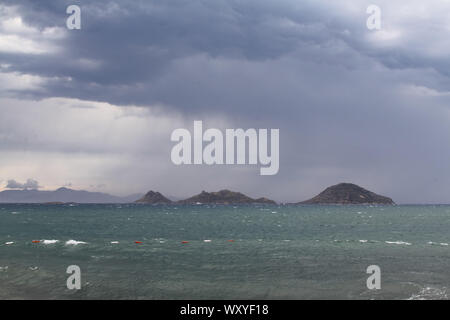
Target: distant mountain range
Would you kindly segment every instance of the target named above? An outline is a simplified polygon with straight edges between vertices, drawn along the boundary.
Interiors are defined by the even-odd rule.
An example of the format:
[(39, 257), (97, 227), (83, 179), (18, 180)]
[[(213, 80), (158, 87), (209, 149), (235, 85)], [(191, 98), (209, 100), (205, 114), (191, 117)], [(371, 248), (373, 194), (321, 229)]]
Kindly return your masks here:
[[(146, 195), (136, 194), (124, 197), (115, 196), (105, 193), (76, 190), (63, 187), (53, 191), (27, 190), (7, 190), (0, 192), (0, 203), (50, 203), (55, 204), (72, 202), (77, 203), (129, 203), (154, 204), (222, 204), (226, 205), (231, 204), (278, 204), (274, 201), (263, 197), (255, 199), (239, 192), (235, 192), (228, 190), (223, 190), (216, 192), (209, 192), (203, 191), (198, 194), (183, 200), (173, 201), (156, 191), (149, 191)], [(329, 187), (316, 196), (308, 200), (293, 204), (378, 204), (391, 205), (395, 204), (391, 198), (379, 195), (351, 183), (340, 183), (340, 184)]]
[(133, 202), (140, 198), (143, 194), (136, 194), (124, 197), (114, 196), (106, 193), (96, 192), (92, 192), (81, 190), (75, 190), (63, 187), (53, 191), (27, 190), (5, 190), (0, 193), (0, 203), (30, 203), (65, 202), (88, 203), (126, 203)]

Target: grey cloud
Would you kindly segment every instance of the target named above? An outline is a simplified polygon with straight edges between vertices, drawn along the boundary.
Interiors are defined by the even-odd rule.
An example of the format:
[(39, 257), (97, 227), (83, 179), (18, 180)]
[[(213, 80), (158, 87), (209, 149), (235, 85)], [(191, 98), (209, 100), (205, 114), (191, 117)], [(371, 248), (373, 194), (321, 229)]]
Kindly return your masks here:
[(33, 179), (26, 179), (28, 180), (24, 183), (20, 183), (13, 179), (9, 180), (8, 180), (6, 188), (13, 189), (25, 189), (23, 190), (30, 189), (38, 189), (42, 187), (39, 185), (38, 181), (37, 181)]
[[(300, 67), (298, 78), (283, 79), (285, 70), (297, 68), (300, 61), (354, 68), (354, 64), (368, 56), (389, 68), (412, 69), (433, 68), (446, 77), (450, 66), (448, 60), (425, 55), (417, 46), (379, 48), (366, 42), (368, 31), (365, 27), (365, 8), (369, 3), (362, 2), (355, 6), (360, 15), (351, 14), (338, 4), (328, 1), (248, 1), (244, 2), (228, 0), (202, 1), (123, 1), (81, 1), (84, 23), (82, 31), (68, 32), (68, 37), (58, 44), (65, 49), (64, 54), (39, 56), (0, 54), (0, 61), (12, 63), (12, 70), (54, 78), (46, 84), (45, 89), (34, 93), (36, 97), (59, 96), (105, 101), (123, 105), (130, 104), (147, 105), (163, 103), (183, 112), (191, 112), (198, 108), (207, 108), (212, 112), (223, 112), (243, 104), (255, 103), (251, 98), (252, 92), (267, 93), (263, 77), (272, 77), (271, 69), (264, 74), (257, 71), (259, 62), (265, 70), (284, 57), (291, 57), (292, 64), (284, 69), (277, 69), (273, 77), (278, 77), (278, 86), (283, 87), (286, 81), (303, 81)], [(26, 21), (41, 26), (62, 26), (64, 19), (64, 9), (71, 1), (63, 1), (56, 3), (27, 1), (13, 2), (20, 5)], [(426, 84), (441, 89), (450, 82), (446, 78)], [(250, 83), (250, 89), (235, 80), (248, 81), (248, 77), (261, 80)], [(93, 68), (82, 67), (83, 59), (99, 65)], [(211, 91), (209, 83), (220, 84)], [(228, 92), (237, 87), (240, 93)], [(323, 72), (318, 77), (326, 77), (327, 71)], [(229, 99), (221, 99), (226, 93)], [(420, 76), (415, 81), (422, 83)], [(255, 62), (254, 68), (247, 66)], [(220, 91), (216, 96), (212, 96), (216, 91)], [(182, 96), (185, 90), (188, 97)], [(424, 34), (431, 29), (425, 28)], [(214, 105), (220, 99), (220, 105)]]
[(7, 188), (16, 189), (23, 189), (23, 184), (19, 183), (14, 180), (8, 180), (6, 188), (7, 186)]

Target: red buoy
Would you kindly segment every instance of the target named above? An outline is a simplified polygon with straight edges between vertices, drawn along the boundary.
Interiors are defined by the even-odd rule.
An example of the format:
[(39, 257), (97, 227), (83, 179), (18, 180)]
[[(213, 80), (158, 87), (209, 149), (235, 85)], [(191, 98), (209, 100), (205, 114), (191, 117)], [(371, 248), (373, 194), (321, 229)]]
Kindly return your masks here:
[(40, 243), (40, 240), (32, 240), (32, 243)]
[(142, 242), (140, 241), (135, 241), (136, 244), (142, 244)]
[(189, 243), (189, 241), (183, 241), (180, 243), (185, 244)]

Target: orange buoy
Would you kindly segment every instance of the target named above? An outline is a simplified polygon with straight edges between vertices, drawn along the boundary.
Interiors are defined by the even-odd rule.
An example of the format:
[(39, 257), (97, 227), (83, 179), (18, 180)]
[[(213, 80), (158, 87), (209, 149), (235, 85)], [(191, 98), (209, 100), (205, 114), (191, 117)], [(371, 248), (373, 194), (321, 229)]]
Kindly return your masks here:
[(32, 240), (32, 243), (40, 243), (40, 240)]
[(189, 241), (183, 241), (180, 243), (185, 244), (189, 243)]
[(135, 241), (136, 244), (142, 244), (142, 242), (140, 241)]

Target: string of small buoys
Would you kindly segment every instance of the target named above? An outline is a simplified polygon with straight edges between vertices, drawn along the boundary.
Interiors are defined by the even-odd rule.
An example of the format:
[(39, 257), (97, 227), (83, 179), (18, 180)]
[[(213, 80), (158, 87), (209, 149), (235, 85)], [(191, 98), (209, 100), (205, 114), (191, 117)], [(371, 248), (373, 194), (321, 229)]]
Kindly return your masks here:
[[(345, 240), (347, 242), (356, 241), (360, 243), (374, 243), (383, 242), (387, 244), (405, 245), (408, 246), (412, 245), (412, 243), (403, 241), (389, 241), (367, 240)], [(30, 240), (31, 244), (51, 245), (60, 242), (60, 240)], [(64, 243), (68, 246), (70, 245), (89, 244), (86, 242), (73, 240), (69, 240)], [(450, 243), (442, 242), (431, 242), (431, 241), (426, 243), (429, 245), (446, 246), (450, 246)], [(161, 243), (165, 243), (169, 240), (159, 238), (157, 239), (152, 239)], [(8, 241), (3, 244), (8, 246), (18, 243), (13, 241)], [(227, 240), (222, 240), (229, 243), (233, 243), (237, 240), (231, 239)], [(184, 244), (188, 244), (192, 241), (183, 240), (179, 243)], [(214, 240), (206, 239), (202, 241), (205, 243), (210, 243)], [(336, 239), (332, 241), (336, 243), (344, 242), (344, 240), (339, 240)], [(144, 244), (144, 241), (140, 241), (136, 240), (138, 241), (134, 241), (135, 244)], [(119, 241), (110, 241), (110, 244), (119, 244)], [(286, 239), (281, 241), (285, 242), (289, 242), (293, 240)], [(255, 239), (260, 242), (264, 239)], [(316, 239), (315, 241), (321, 241)]]
[[(33, 244), (42, 244), (46, 245), (51, 244), (55, 244), (59, 242), (59, 240), (31, 240), (32, 245)], [(73, 240), (69, 240), (64, 243), (67, 245), (87, 244), (87, 242)], [(180, 244), (188, 244), (191, 242), (186, 240), (182, 240)], [(209, 239), (206, 239), (202, 241), (205, 243), (210, 243), (213, 241)], [(144, 241), (140, 241), (136, 240), (138, 241), (134, 241), (135, 244), (144, 244)], [(11, 241), (5, 243), (5, 245), (11, 245), (16, 243), (12, 241)], [(118, 244), (121, 242), (117, 241), (111, 241), (110, 244)], [(235, 240), (231, 239), (230, 239), (226, 241), (230, 243), (235, 242)], [(164, 243), (167, 241), (159, 241), (159, 243)]]

